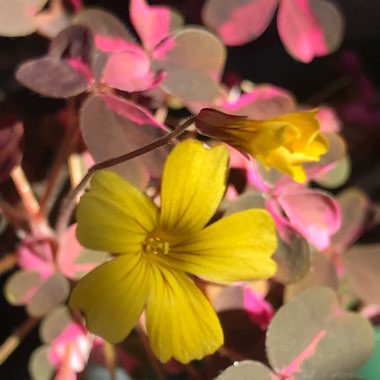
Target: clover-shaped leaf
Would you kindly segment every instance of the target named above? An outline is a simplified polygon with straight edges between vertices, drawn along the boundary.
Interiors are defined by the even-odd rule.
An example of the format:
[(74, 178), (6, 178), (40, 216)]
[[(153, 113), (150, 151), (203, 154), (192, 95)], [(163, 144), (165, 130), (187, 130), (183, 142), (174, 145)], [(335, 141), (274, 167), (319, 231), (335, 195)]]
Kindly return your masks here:
[(215, 30), (222, 39), (226, 45), (239, 45), (247, 43), (255, 39), (261, 35), (267, 27), (273, 15), (279, 0), (240, 0), (236, 1), (222, 0), (207, 0), (202, 11), (202, 18), (204, 22), (210, 29)]
[(18, 69), (16, 73), (17, 80), (26, 87), (42, 95), (57, 98), (64, 98), (77, 95), (89, 89), (93, 82), (93, 78), (89, 69), (93, 46), (93, 40), (90, 32), (85, 26), (75, 25), (62, 31), (52, 42), (48, 53), (45, 57), (30, 60), (22, 64)]
[(100, 8), (92, 8), (88, 7), (90, 8), (85, 8), (76, 14), (73, 19), (73, 24), (77, 24), (84, 25), (91, 29), (94, 34), (98, 34), (106, 36), (116, 36), (130, 41), (134, 41), (130, 33), (123, 23), (116, 17), (107, 11)]
[[(86, 100), (81, 110), (81, 128), (84, 140), (96, 162), (100, 162), (111, 158), (116, 157), (143, 146), (151, 142), (165, 134), (165, 127), (159, 124), (148, 111), (132, 102), (112, 95), (94, 95)], [(143, 188), (147, 183), (149, 176), (160, 176), (165, 158), (168, 151), (166, 146), (135, 159), (117, 165), (112, 168), (135, 185)]]
[(375, 340), (374, 331), (367, 319), (355, 313), (339, 310), (337, 300), (333, 291), (324, 287), (315, 287), (306, 290), (279, 309), (270, 323), (267, 333), (266, 346), (267, 356), (274, 372), (259, 362), (242, 362), (241, 366), (236, 364), (223, 372), (217, 379), (226, 380), (236, 378), (250, 380), (274, 380), (287, 379), (310, 380), (357, 379), (355, 371), (368, 360), (374, 348)]
[(144, 47), (149, 51), (153, 50), (157, 45), (160, 42), (170, 35), (176, 28), (182, 25), (183, 20), (180, 14), (165, 6), (157, 5), (159, 6), (149, 6), (145, 0), (130, 0), (130, 17), (135, 29), (139, 36)]
[(277, 18), (278, 32), (287, 50), (294, 58), (306, 63), (310, 62), (315, 56), (323, 56), (333, 52), (339, 47), (343, 39), (344, 25), (344, 20), (342, 14), (332, 1), (322, 0), (281, 0)]
[(226, 58), (226, 50), (220, 40), (205, 29), (198, 27), (186, 27), (167, 39), (154, 52), (155, 60), (152, 65), (159, 70), (164, 70), (168, 73), (160, 86), (166, 91), (178, 97), (187, 101), (212, 101), (218, 97), (221, 93), (221, 88), (218, 81), (220, 77)]
[(245, 360), (237, 363), (229, 367), (215, 379), (218, 380), (270, 380), (274, 380), (273, 374), (270, 369), (263, 364), (257, 361)]
[(372, 327), (366, 319), (354, 313), (339, 311), (336, 296), (332, 290), (322, 287), (317, 287), (308, 289), (280, 308), (273, 319), (268, 329), (266, 345), (268, 358), (275, 372), (285, 374), (296, 374), (297, 379), (331, 379), (335, 376), (347, 378), (368, 359), (372, 352), (374, 345), (374, 335)]

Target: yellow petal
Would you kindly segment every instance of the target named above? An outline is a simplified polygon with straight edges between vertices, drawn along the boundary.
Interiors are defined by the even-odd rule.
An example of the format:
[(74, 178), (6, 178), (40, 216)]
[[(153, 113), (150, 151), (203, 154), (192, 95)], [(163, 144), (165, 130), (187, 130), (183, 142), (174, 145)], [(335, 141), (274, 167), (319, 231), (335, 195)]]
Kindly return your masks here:
[(220, 220), (182, 242), (171, 246), (169, 254), (165, 257), (167, 265), (181, 271), (188, 272), (218, 283), (224, 283), (270, 277), (275, 273), (276, 265), (271, 257), (276, 247), (277, 243), (273, 220), (265, 210), (252, 209), (236, 213)]
[(120, 256), (98, 267), (80, 280), (73, 290), (69, 302), (70, 307), (74, 309), (79, 309), (84, 312), (88, 329), (92, 332), (110, 342), (115, 343), (124, 339), (129, 333), (136, 323), (145, 305), (148, 296), (151, 274), (151, 270), (140, 253)]
[(157, 266), (155, 271), (153, 292), (148, 301), (146, 315), (146, 322), (148, 334), (152, 350), (162, 363), (173, 357), (184, 364), (195, 359), (199, 359), (216, 351), (223, 343), (223, 333), (218, 319), (210, 304), (203, 294), (185, 274), (168, 270), (163, 267), (158, 270)]
[(202, 229), (215, 212), (224, 193), (228, 158), (228, 150), (222, 145), (213, 148), (207, 148), (200, 142), (193, 140), (188, 140), (177, 145), (168, 158), (165, 165), (162, 182), (162, 197), (160, 225), (163, 230), (172, 233), (180, 233), (184, 230), (188, 233)]
[(114, 172), (105, 170), (95, 173), (92, 179), (90, 191), (81, 197), (77, 212), (77, 218), (78, 222), (77, 233), (78, 240), (86, 247), (96, 250), (118, 253), (138, 252), (146, 236), (146, 233), (154, 229), (157, 223), (158, 213), (157, 207), (152, 203), (150, 199), (121, 177)]

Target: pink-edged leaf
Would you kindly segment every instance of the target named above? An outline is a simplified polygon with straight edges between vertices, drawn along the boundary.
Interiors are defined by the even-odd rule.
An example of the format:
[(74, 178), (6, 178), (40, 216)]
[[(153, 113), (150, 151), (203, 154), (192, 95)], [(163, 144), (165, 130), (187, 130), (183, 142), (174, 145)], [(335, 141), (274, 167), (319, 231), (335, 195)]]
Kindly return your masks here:
[[(143, 126), (148, 125), (154, 127), (154, 130), (158, 129), (164, 132), (169, 132), (166, 126), (158, 122), (154, 117), (148, 110), (141, 106), (135, 103), (125, 99), (109, 94), (102, 94), (101, 96), (103, 100), (109, 109), (117, 114), (121, 116), (129, 119), (138, 125)], [(147, 130), (150, 128), (146, 128)]]
[(62, 31), (66, 28), (70, 26), (71, 21), (69, 15), (66, 11), (62, 3), (62, 0), (51, 0), (50, 4), (48, 9), (37, 14), (34, 19), (36, 25), (38, 33), (46, 37), (51, 39), (55, 37)]
[(306, 275), (310, 268), (311, 261), (310, 254), (311, 256), (310, 249), (308, 242), (304, 238), (294, 235), (290, 239), (289, 244), (281, 239), (278, 239), (278, 247), (273, 257), (273, 258), (277, 264), (277, 271), (275, 275), (276, 281), (286, 284), (297, 282), (301, 280)]
[(309, 63), (315, 56), (323, 56), (333, 52), (340, 46), (343, 37), (344, 25), (343, 17), (340, 12), (331, 1), (323, 0), (281, 0), (277, 20), (278, 30), (280, 37), (289, 53), (295, 58), (305, 63)]
[(10, 37), (24, 36), (32, 33), (36, 30), (37, 26), (33, 17), (44, 7), (48, 0), (0, 0), (0, 35)]
[(328, 247), (330, 243), (331, 236), (337, 232), (341, 224), (341, 216), (339, 204), (334, 198), (327, 193), (322, 191), (310, 189), (298, 192), (282, 194), (278, 198), (278, 203), (284, 211), (293, 228), (318, 249), (324, 249)]
[(27, 306), (27, 310), (29, 314), (36, 317), (40, 317), (47, 313), (51, 311), (57, 306), (62, 303), (66, 300), (69, 294), (70, 290), (70, 286), (68, 280), (64, 276), (59, 273), (55, 273), (45, 281), (42, 285), (37, 291)]
[(42, 95), (58, 98), (64, 98), (77, 95), (89, 89), (94, 81), (89, 66), (92, 60), (93, 50), (93, 39), (90, 30), (84, 26), (74, 25), (61, 32), (52, 42), (47, 56), (37, 59), (30, 60), (22, 64), (18, 69), (16, 73), (17, 80), (26, 87)]
[(333, 378), (351, 379), (357, 370), (366, 363), (373, 351), (375, 344), (375, 338), (374, 331), (368, 320), (358, 314), (353, 313), (343, 312), (343, 314), (331, 321), (326, 329), (326, 334), (316, 348), (315, 353), (301, 364), (301, 375), (297, 378), (304, 380), (312, 378), (324, 379)]
[(51, 380), (53, 376), (56, 369), (55, 365), (50, 361), (48, 356), (49, 346), (47, 345), (43, 345), (34, 350), (30, 358), (28, 368), (29, 366), (29, 372), (32, 380)]
[(18, 271), (9, 277), (4, 287), (4, 294), (8, 302), (13, 305), (24, 305), (29, 303), (34, 296), (37, 291), (42, 285), (44, 281), (40, 276), (38, 272), (26, 270), (22, 270)]
[(121, 20), (120, 20), (112, 14), (105, 10), (98, 8), (92, 8), (88, 7), (83, 9), (76, 14), (72, 20), (73, 24), (79, 24), (84, 25), (91, 29), (94, 34), (98, 34), (106, 36), (117, 36), (125, 40), (134, 41), (131, 35)]
[[(110, 95), (103, 94), (98, 96), (93, 96), (87, 99), (81, 110), (81, 128), (84, 140), (96, 162), (100, 162), (121, 155), (145, 145), (164, 135), (164, 128), (159, 128), (157, 123), (149, 112), (132, 102)], [(161, 176), (163, 166), (168, 150), (165, 146), (154, 151), (132, 160), (117, 165), (112, 168), (135, 185), (144, 188), (150, 176)]]
[(151, 70), (150, 58), (148, 56), (141, 48), (140, 51), (126, 51), (114, 53), (110, 56), (103, 70), (101, 80), (105, 83), (114, 88), (129, 92), (143, 91), (148, 90), (158, 85), (163, 80), (164, 76), (162, 75), (158, 75)]
[(306, 290), (279, 309), (268, 328), (266, 345), (268, 358), (276, 373), (286, 378), (296, 375), (297, 379), (319, 378), (329, 379), (333, 376), (344, 378), (350, 375), (368, 359), (374, 346), (374, 335), (372, 327), (367, 320), (357, 314), (339, 311), (336, 296), (331, 289), (323, 287), (315, 287)]
[(206, 26), (215, 31), (222, 39), (225, 44), (232, 46), (245, 44), (255, 39), (261, 35), (267, 27), (276, 9), (279, 0), (237, 0), (233, 1), (227, 0), (207, 0), (202, 11), (202, 19)]
[(91, 84), (88, 81), (83, 75), (69, 65), (68, 63), (61, 60), (49, 57), (43, 57), (45, 58), (31, 60), (24, 63), (19, 67), (16, 73), (16, 79), (24, 86), (35, 92), (45, 96), (56, 98), (63, 98), (70, 97), (81, 94), (89, 88)]
[(202, 28), (198, 27), (186, 27), (162, 43), (154, 52), (153, 68), (157, 70), (164, 70), (167, 74), (161, 86), (166, 91), (186, 101), (195, 101), (210, 102), (216, 99), (222, 92), (219, 81), (224, 65), (226, 57), (226, 50), (221, 41), (209, 32)]
[(143, 45), (148, 51), (153, 49), (156, 45), (167, 37), (177, 28), (183, 24), (183, 20), (180, 14), (165, 6), (149, 6), (145, 0), (130, 0), (130, 15), (131, 21), (139, 36)]
[(341, 259), (344, 265), (348, 281), (351, 286), (360, 299), (369, 304), (375, 304), (380, 305), (380, 295), (379, 291), (380, 281), (380, 244), (374, 243), (375, 244), (357, 245), (353, 246), (341, 255)]
[(342, 252), (357, 240), (365, 230), (370, 219), (371, 210), (371, 206), (369, 198), (363, 191), (358, 188), (349, 188), (338, 194), (337, 199), (340, 205), (342, 216), (342, 223), (341, 227), (336, 234), (332, 237), (331, 246), (329, 250), (337, 252)]
[(260, 362), (248, 360), (245, 360), (240, 362), (236, 362), (221, 373), (216, 379), (217, 380), (271, 380), (275, 379), (274, 375), (269, 368)]
[(242, 95), (235, 102), (225, 101), (222, 106), (218, 108), (221, 111), (227, 113), (232, 113), (236, 115), (246, 116), (251, 119), (262, 120), (275, 117), (284, 114), (294, 112), (296, 108), (296, 101), (291, 93), (278, 87), (264, 84), (256, 86), (251, 92)]
[(75, 234), (76, 228), (76, 223), (67, 229), (63, 235), (56, 255), (57, 264), (60, 272), (69, 278), (77, 280), (102, 263), (109, 257), (107, 253), (88, 250), (81, 246), (77, 239)]
[(0, 182), (8, 178), (13, 168), (21, 163), (22, 157), (23, 140), (24, 130), (22, 123), (16, 121), (12, 119), (8, 121), (5, 117), (0, 120)]

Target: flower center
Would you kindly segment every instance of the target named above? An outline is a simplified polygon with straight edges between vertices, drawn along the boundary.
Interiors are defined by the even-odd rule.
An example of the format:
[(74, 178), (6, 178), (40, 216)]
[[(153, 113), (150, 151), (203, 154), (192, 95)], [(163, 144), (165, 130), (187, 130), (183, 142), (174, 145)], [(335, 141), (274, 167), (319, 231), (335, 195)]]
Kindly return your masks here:
[(160, 237), (148, 235), (145, 240), (143, 244), (143, 248), (145, 252), (146, 253), (150, 253), (155, 255), (160, 254), (167, 255), (169, 252), (169, 248), (170, 246), (168, 242), (161, 239)]

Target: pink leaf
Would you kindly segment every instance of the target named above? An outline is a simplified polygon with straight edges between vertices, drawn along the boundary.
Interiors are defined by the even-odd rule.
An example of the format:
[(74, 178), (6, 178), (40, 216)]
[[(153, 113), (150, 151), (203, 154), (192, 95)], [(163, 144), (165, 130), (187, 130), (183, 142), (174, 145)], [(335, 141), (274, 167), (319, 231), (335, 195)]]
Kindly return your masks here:
[(264, 299), (258, 295), (253, 292), (250, 288), (244, 287), (243, 291), (243, 295), (244, 309), (248, 311), (250, 318), (264, 330), (266, 330), (273, 316), (273, 309), (271, 305)]
[(24, 239), (21, 244), (17, 251), (17, 259), (18, 263), (21, 268), (38, 272), (43, 279), (46, 279), (50, 276), (55, 272), (53, 255), (52, 246), (52, 242), (45, 238), (40, 238), (31, 236)]
[(305, 190), (301, 192), (283, 194), (278, 197), (278, 203), (284, 211), (293, 228), (317, 248), (322, 250), (328, 247), (332, 235), (337, 232), (341, 224), (341, 217), (340, 208), (338, 202), (325, 192), (316, 190)]
[(151, 69), (150, 60), (146, 53), (141, 48), (139, 52), (136, 51), (132, 52), (128, 51), (118, 52), (111, 55), (107, 62), (102, 74), (102, 81), (112, 87), (123, 91), (132, 92), (148, 90), (158, 85), (163, 78), (163, 75), (156, 75)]
[(316, 116), (317, 120), (319, 121), (320, 125), (321, 132), (328, 133), (337, 133), (341, 130), (342, 126), (342, 124), (336, 113), (333, 108), (326, 106), (321, 106)]
[(240, 0), (236, 1), (226, 0), (208, 0), (205, 5), (202, 11), (202, 18), (206, 26), (216, 31), (226, 45), (241, 45), (249, 42), (260, 36), (267, 27), (274, 13), (279, 0)]
[(343, 20), (341, 15), (337, 8), (329, 1), (323, 0), (281, 0), (277, 20), (278, 30), (280, 37), (290, 54), (295, 58), (305, 63), (311, 62), (314, 57), (326, 55), (336, 50), (341, 43), (343, 32)]
[(150, 6), (143, 0), (130, 0), (130, 18), (139, 36), (144, 47), (150, 52), (156, 45), (170, 35), (174, 29), (182, 24), (182, 19), (180, 15), (174, 12), (165, 6)]
[(142, 50), (140, 46), (134, 42), (129, 41), (121, 37), (117, 36), (107, 36), (99, 34), (95, 34), (95, 41), (96, 47), (100, 50), (104, 52), (119, 52), (123, 51), (134, 52), (138, 53)]
[(241, 95), (238, 100), (234, 102), (226, 101), (223, 103), (222, 107), (218, 108), (221, 111), (227, 113), (232, 113), (236, 115), (246, 116), (252, 119), (261, 120), (278, 116), (282, 114), (295, 112), (296, 104), (294, 97), (287, 91), (281, 88), (270, 85), (264, 85), (257, 85), (251, 92)]
[(82, 275), (87, 273), (93, 269), (99, 264), (98, 260), (104, 259), (105, 255), (98, 255), (97, 252), (93, 252), (93, 260), (88, 262), (78, 262), (81, 255), (85, 250), (80, 244), (76, 238), (75, 232), (76, 230), (76, 223), (67, 229), (63, 235), (58, 249), (56, 258), (59, 271), (67, 277), (71, 279), (76, 279)]

